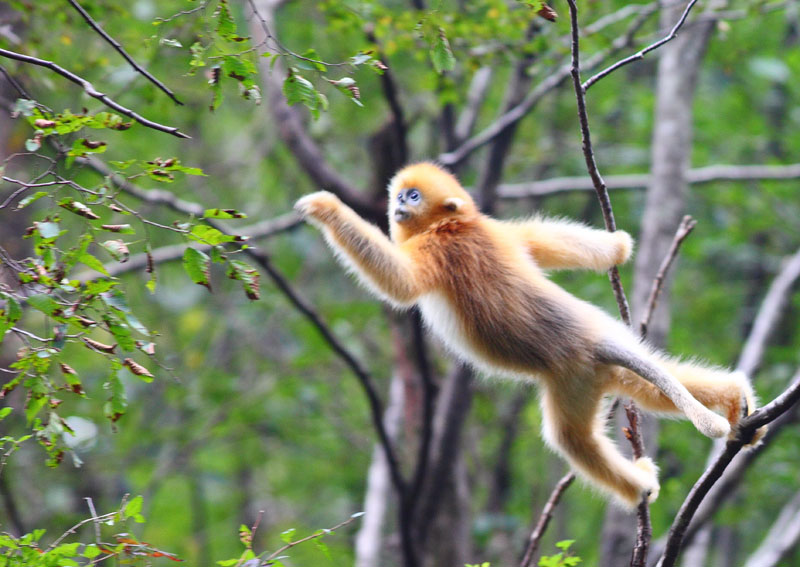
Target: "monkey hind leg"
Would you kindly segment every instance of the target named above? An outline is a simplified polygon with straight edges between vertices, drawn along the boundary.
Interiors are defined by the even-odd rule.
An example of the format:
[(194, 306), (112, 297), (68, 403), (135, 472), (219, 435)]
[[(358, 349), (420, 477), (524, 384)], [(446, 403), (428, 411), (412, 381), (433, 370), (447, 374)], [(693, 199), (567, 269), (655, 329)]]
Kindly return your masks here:
[(634, 508), (645, 494), (651, 503), (657, 498), (660, 488), (657, 475), (657, 468), (651, 459), (646, 457), (631, 461), (624, 457), (615, 445), (603, 432), (604, 418), (599, 415), (599, 404), (596, 400), (591, 406), (576, 400), (559, 400), (545, 390), (542, 402), (544, 418), (544, 434), (546, 441), (568, 461), (575, 471), (593, 486), (613, 496), (618, 503), (627, 508)]
[[(740, 420), (755, 411), (757, 403), (750, 381), (743, 372), (732, 372), (719, 368), (705, 366), (692, 362), (687, 362), (665, 357), (658, 357), (664, 368), (682, 384), (696, 400), (706, 407), (720, 412), (729, 422), (731, 429), (730, 436), (737, 434), (735, 428)], [(645, 409), (656, 412), (671, 413), (680, 412), (665, 394), (633, 372), (625, 369), (619, 369), (618, 392), (630, 396)], [(761, 428), (756, 433), (750, 444), (757, 443), (766, 432), (766, 428)]]
[[(729, 422), (698, 401), (681, 381), (667, 371), (662, 360), (658, 356), (639, 348), (634, 349), (626, 346), (610, 342), (598, 344), (596, 355), (598, 362), (628, 369), (654, 386), (671, 402), (673, 407), (684, 414), (703, 435), (716, 438), (728, 435), (731, 430)], [(643, 396), (649, 389), (642, 388), (640, 392), (630, 394), (635, 398)], [(617, 388), (622, 386), (617, 384)]]

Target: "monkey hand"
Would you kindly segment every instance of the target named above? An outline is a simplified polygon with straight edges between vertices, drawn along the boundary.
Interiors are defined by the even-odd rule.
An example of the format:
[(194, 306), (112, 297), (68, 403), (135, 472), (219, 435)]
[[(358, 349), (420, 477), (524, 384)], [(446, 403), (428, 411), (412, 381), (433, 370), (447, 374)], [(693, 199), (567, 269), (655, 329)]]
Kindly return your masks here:
[(340, 199), (335, 195), (327, 191), (319, 191), (305, 196), (297, 201), (294, 208), (303, 218), (308, 220), (324, 222), (338, 210), (342, 205)]
[(624, 264), (630, 258), (633, 248), (633, 239), (626, 231), (618, 230), (611, 234), (616, 238), (616, 254), (614, 262), (615, 265)]

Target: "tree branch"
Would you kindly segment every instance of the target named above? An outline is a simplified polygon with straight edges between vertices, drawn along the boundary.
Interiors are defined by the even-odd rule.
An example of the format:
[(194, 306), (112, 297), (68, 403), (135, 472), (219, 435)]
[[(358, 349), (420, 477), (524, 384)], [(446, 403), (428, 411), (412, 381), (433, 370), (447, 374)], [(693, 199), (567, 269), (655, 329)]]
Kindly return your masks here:
[(67, 70), (52, 62), (0, 48), (0, 56), (30, 64), (44, 67), (64, 77), (83, 88), (88, 95), (99, 100), (104, 104), (111, 108), (149, 128), (171, 134), (177, 137), (188, 139), (189, 136), (181, 132), (175, 127), (166, 126), (147, 119), (118, 103), (103, 93), (97, 91), (89, 81)]
[(559, 502), (562, 495), (576, 478), (574, 472), (569, 472), (561, 478), (552, 492), (547, 502), (544, 507), (536, 525), (530, 536), (522, 559), (520, 563), (520, 567), (531, 567), (533, 558), (538, 548), (541, 539), (548, 526), (554, 511)]
[(718, 481), (733, 458), (753, 436), (758, 428), (774, 420), (787, 411), (800, 400), (800, 370), (795, 375), (792, 383), (783, 393), (770, 403), (739, 421), (737, 438), (728, 440), (723, 451), (707, 469), (692, 488), (671, 525), (663, 556), (658, 563), (658, 567), (673, 567), (677, 560), (678, 554), (682, 546), (686, 532), (695, 513), (712, 486)]
[[(309, 303), (296, 292), (288, 281), (274, 266), (266, 253), (252, 248), (248, 248), (243, 251), (260, 265), (282, 293), (318, 331), (332, 349), (354, 373), (367, 397), (373, 423), (387, 458), (393, 483), (400, 494), (405, 494), (406, 482), (402, 475), (396, 455), (382, 420), (383, 408), (370, 374), (336, 337)], [(179, 212), (196, 215), (201, 214), (204, 209), (201, 205), (181, 200), (165, 191), (145, 191), (131, 183), (122, 176), (112, 174), (110, 168), (98, 159), (91, 157), (85, 159), (85, 163), (103, 176), (107, 176), (116, 187), (128, 194), (149, 203), (163, 204)], [(209, 225), (226, 234), (231, 234), (224, 225), (211, 219), (206, 219)]]
[(749, 335), (742, 350), (736, 368), (749, 376), (753, 375), (761, 364), (767, 343), (772, 333), (784, 314), (784, 307), (791, 291), (800, 277), (800, 249), (795, 254), (787, 259), (782, 269), (772, 282), (764, 298)]
[(676, 37), (678, 31), (683, 25), (692, 7), (696, 4), (697, 0), (691, 0), (682, 14), (678, 21), (667, 36), (632, 55), (621, 60), (593, 76), (581, 85), (585, 93), (588, 89), (595, 83), (622, 67), (634, 61), (643, 59), (646, 54), (656, 49), (670, 41)]
[[(585, 94), (580, 81), (579, 31), (577, 17), (577, 7), (574, 0), (568, 0), (570, 10), (572, 33), (572, 56), (571, 75), (576, 96), (578, 113), (582, 138), (582, 146), (587, 168), (599, 200), (607, 230), (613, 233), (617, 229), (607, 189), (594, 158), (585, 100)], [(614, 267), (609, 270), (609, 275), (622, 319), (629, 327), (631, 323), (629, 307), (619, 276), (618, 268)]]
[(89, 26), (93, 29), (108, 43), (138, 72), (159, 88), (161, 90), (178, 105), (184, 105), (181, 101), (177, 99), (174, 93), (160, 81), (135, 61), (117, 41), (107, 33), (101, 27), (76, 0), (68, 0), (75, 10), (82, 16)]
[[(464, 142), (456, 149), (439, 155), (436, 160), (446, 166), (455, 166), (461, 162), (477, 149), (490, 142), (507, 128), (524, 118), (542, 98), (558, 87), (571, 75), (571, 63), (565, 63), (559, 67), (535, 86), (525, 97), (522, 102), (501, 116), (495, 121), (479, 133)], [(614, 40), (609, 48), (596, 54), (585, 62), (585, 69), (591, 69), (597, 67), (605, 60), (629, 44), (633, 36), (656, 10), (657, 4), (653, 3), (648, 9), (642, 11), (625, 32)]]
[[(714, 165), (688, 170), (686, 181), (691, 184), (701, 184), (720, 181), (781, 180), (800, 178), (800, 163), (785, 165)], [(511, 184), (501, 184), (498, 188), (498, 197), (507, 199), (546, 196), (557, 193), (575, 191), (593, 191), (594, 187), (592, 180), (584, 176), (554, 178), (540, 181)], [(608, 190), (624, 190), (641, 189), (651, 184), (652, 176), (648, 174), (627, 174), (609, 176), (604, 179)]]
[(678, 250), (683, 241), (687, 238), (696, 225), (696, 221), (690, 216), (686, 214), (681, 221), (671, 245), (659, 268), (652, 285), (645, 312), (640, 323), (640, 334), (642, 338), (646, 337), (649, 323), (655, 309), (659, 296), (661, 292), (666, 274), (677, 256)]
[[(189, 245), (181, 243), (157, 248), (151, 251), (149, 259), (147, 254), (143, 253), (133, 255), (123, 264), (116, 262), (103, 265), (108, 274), (113, 277), (146, 268), (151, 260), (156, 265), (180, 259)], [(236, 231), (237, 235), (249, 237), (251, 239), (256, 240), (270, 237), (295, 228), (302, 224), (302, 220), (294, 213), (288, 213), (272, 219), (264, 220)], [(211, 249), (209, 245), (192, 244), (192, 247), (205, 251)], [(85, 279), (81, 273), (76, 278), (80, 280)]]

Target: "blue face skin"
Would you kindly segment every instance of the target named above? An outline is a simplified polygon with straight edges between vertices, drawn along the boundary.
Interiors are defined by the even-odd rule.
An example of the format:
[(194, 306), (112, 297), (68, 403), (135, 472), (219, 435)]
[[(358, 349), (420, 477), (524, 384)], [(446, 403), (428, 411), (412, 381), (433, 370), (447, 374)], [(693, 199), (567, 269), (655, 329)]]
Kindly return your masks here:
[(413, 188), (402, 189), (397, 195), (397, 205), (394, 211), (394, 217), (395, 221), (400, 222), (407, 220), (411, 215), (410, 207), (416, 207), (422, 200), (422, 196), (419, 190), (412, 187)]

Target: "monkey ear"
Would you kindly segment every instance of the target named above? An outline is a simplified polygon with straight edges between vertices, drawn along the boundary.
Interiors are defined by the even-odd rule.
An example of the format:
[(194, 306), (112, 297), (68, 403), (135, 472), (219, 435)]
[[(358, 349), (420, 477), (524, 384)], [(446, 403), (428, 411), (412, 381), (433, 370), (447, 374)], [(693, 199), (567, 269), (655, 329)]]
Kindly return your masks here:
[(447, 210), (454, 212), (458, 211), (464, 204), (464, 200), (457, 197), (451, 197), (444, 200), (443, 205)]

